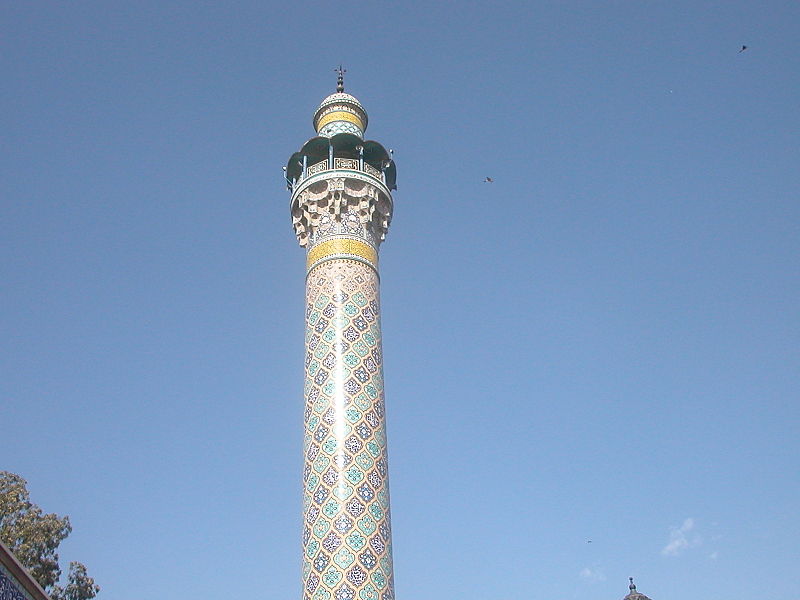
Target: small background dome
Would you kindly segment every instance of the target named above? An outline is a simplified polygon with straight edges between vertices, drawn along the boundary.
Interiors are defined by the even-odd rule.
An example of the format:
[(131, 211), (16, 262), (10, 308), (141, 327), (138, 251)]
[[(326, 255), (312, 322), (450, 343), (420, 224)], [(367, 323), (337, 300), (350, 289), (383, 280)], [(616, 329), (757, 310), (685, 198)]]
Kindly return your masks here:
[(651, 600), (646, 596), (638, 592), (634, 583), (632, 577), (629, 578), (630, 583), (629, 588), (629, 594), (625, 596), (623, 600)]

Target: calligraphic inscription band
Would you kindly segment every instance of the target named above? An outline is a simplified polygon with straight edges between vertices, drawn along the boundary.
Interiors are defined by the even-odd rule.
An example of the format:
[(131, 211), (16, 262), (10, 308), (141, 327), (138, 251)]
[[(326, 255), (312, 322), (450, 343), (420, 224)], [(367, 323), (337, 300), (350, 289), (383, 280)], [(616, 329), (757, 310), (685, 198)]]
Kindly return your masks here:
[(324, 241), (317, 244), (310, 249), (307, 255), (307, 269), (310, 271), (323, 260), (328, 260), (332, 258), (348, 258), (365, 261), (374, 268), (377, 269), (378, 259), (377, 251), (369, 244), (363, 241), (351, 238), (333, 238)]

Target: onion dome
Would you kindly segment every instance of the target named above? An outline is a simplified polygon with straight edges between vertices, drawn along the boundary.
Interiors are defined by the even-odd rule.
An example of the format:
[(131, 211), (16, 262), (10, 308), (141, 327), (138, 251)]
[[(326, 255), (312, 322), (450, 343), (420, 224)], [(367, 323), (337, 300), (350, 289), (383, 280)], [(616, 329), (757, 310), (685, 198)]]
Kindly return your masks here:
[(651, 600), (646, 596), (638, 592), (635, 585), (633, 581), (633, 577), (629, 577), (630, 584), (629, 587), (629, 594), (625, 596), (624, 600)]
[(315, 112), (313, 119), (313, 125), (319, 136), (332, 137), (337, 134), (344, 133), (353, 134), (363, 139), (364, 133), (367, 127), (368, 119), (366, 111), (359, 101), (353, 96), (344, 92), (343, 74), (345, 70), (340, 67), (338, 71), (337, 92), (326, 97)]

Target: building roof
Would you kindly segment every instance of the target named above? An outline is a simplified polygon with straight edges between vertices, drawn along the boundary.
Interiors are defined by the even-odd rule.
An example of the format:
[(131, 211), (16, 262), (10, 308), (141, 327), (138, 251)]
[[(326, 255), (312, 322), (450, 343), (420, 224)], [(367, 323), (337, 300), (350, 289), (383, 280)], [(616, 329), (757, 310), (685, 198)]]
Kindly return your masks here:
[[(11, 575), (11, 584), (15, 586), (20, 593), (20, 597), (31, 598), (34, 600), (51, 600), (41, 587), (21, 564), (16, 557), (7, 546), (0, 542), (0, 579), (4, 579), (8, 578), (7, 573)], [(2, 598), (7, 598), (4, 594)]]

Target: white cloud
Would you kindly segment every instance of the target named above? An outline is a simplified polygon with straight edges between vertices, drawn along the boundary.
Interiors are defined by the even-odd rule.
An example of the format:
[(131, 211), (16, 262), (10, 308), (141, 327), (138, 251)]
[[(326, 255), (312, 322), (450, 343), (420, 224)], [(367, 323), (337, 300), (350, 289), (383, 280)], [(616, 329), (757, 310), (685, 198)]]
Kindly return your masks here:
[(592, 582), (606, 581), (606, 577), (603, 571), (598, 567), (585, 567), (580, 571), (579, 576), (583, 579)]
[(714, 551), (709, 555), (709, 559), (714, 560), (716, 560), (717, 559), (719, 555), (718, 551)]
[(694, 519), (690, 517), (684, 520), (683, 524), (679, 527), (673, 527), (670, 532), (669, 543), (662, 549), (661, 553), (666, 556), (677, 556), (690, 547), (696, 546), (702, 543), (702, 539), (697, 533), (692, 533), (695, 526)]

